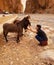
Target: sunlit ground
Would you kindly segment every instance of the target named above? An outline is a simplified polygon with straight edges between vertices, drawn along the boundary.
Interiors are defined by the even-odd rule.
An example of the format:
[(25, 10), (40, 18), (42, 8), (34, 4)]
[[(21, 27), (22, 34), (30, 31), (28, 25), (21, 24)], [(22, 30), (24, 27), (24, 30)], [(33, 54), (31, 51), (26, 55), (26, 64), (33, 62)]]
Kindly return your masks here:
[[(10, 35), (8, 35), (8, 39), (9, 41), (10, 42), (6, 43), (4, 37), (2, 33), (0, 33), (0, 65), (54, 65), (54, 15), (50, 14), (49, 15), (47, 14), (29, 14), (31, 18), (30, 17), (30, 21), (31, 23), (33, 28), (36, 28), (34, 27), (38, 24), (42, 25), (42, 29), (46, 32), (47, 35), (49, 40), (48, 41), (49, 44), (48, 45), (43, 47), (39, 46), (37, 41), (34, 36), (36, 35), (30, 31), (29, 31), (23, 34), (26, 34), (23, 36), (18, 44), (16, 42), (16, 38), (15, 34), (14, 37), (12, 37), (13, 35), (14, 34)], [(17, 16), (19, 17), (16, 19), (20, 20), (24, 18), (26, 16), (22, 14), (18, 14)], [(12, 22), (12, 17), (11, 19), (11, 24)], [(8, 20), (7, 23), (9, 22)], [(1, 31), (1, 27), (0, 29)]]

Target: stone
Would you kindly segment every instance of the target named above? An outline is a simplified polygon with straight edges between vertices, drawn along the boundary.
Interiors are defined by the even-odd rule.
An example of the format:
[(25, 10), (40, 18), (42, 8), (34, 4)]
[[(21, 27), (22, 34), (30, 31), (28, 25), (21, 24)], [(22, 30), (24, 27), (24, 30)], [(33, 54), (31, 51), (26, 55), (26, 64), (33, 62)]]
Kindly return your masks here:
[(10, 65), (13, 65), (13, 61), (12, 62), (11, 60)]
[(45, 50), (47, 51), (42, 51), (44, 52), (40, 53), (40, 57), (44, 59), (49, 59), (54, 61), (54, 50)]

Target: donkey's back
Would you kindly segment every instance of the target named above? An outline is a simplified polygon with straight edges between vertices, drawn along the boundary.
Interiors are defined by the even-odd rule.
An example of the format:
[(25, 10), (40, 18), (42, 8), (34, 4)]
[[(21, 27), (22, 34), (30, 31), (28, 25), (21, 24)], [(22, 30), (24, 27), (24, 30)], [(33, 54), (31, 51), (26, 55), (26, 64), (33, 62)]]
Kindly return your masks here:
[(10, 23), (5, 23), (3, 26), (3, 31), (10, 32), (17, 32), (18, 30), (17, 25)]

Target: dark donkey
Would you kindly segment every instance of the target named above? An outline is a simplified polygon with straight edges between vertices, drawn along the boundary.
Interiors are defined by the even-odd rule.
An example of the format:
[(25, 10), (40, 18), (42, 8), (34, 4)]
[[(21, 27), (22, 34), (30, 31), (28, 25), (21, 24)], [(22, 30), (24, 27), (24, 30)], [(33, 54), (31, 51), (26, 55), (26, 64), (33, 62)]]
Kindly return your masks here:
[(14, 32), (17, 33), (17, 40), (15, 41), (19, 42), (20, 41), (19, 38), (20, 36), (23, 32), (23, 28), (26, 29), (28, 28), (26, 27), (31, 25), (31, 24), (29, 20), (29, 19), (28, 15), (25, 20), (25, 18), (22, 19), (24, 20), (22, 20), (16, 24), (11, 23), (7, 23), (3, 24), (3, 32), (6, 42), (8, 42), (7, 38), (7, 34), (10, 32)]
[[(27, 28), (30, 16), (27, 16), (26, 18), (25, 16), (23, 20), (25, 23), (24, 28), (26, 33), (27, 29)], [(12, 23), (16, 24), (20, 22), (20, 20), (16, 20)], [(26, 20), (28, 22), (25, 22)], [(29, 25), (31, 25), (30, 23)]]

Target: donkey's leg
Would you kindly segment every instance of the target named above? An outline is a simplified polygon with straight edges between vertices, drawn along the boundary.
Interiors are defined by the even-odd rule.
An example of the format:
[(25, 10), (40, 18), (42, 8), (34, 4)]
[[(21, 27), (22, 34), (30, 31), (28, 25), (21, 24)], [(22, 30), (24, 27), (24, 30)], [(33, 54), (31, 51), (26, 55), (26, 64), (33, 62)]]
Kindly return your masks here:
[(9, 33), (6, 33), (5, 36), (6, 42), (8, 42), (7, 35)]
[(27, 29), (25, 29), (25, 32), (27, 32)]
[(21, 38), (24, 34), (23, 33), (23, 29), (21, 29), (20, 34), (19, 34)]
[(17, 37), (17, 41), (16, 39), (17, 43), (20, 42), (19, 37), (20, 36), (18, 32)]
[(8, 42), (7, 37), (8, 32), (3, 31), (3, 32), (6, 42)]

